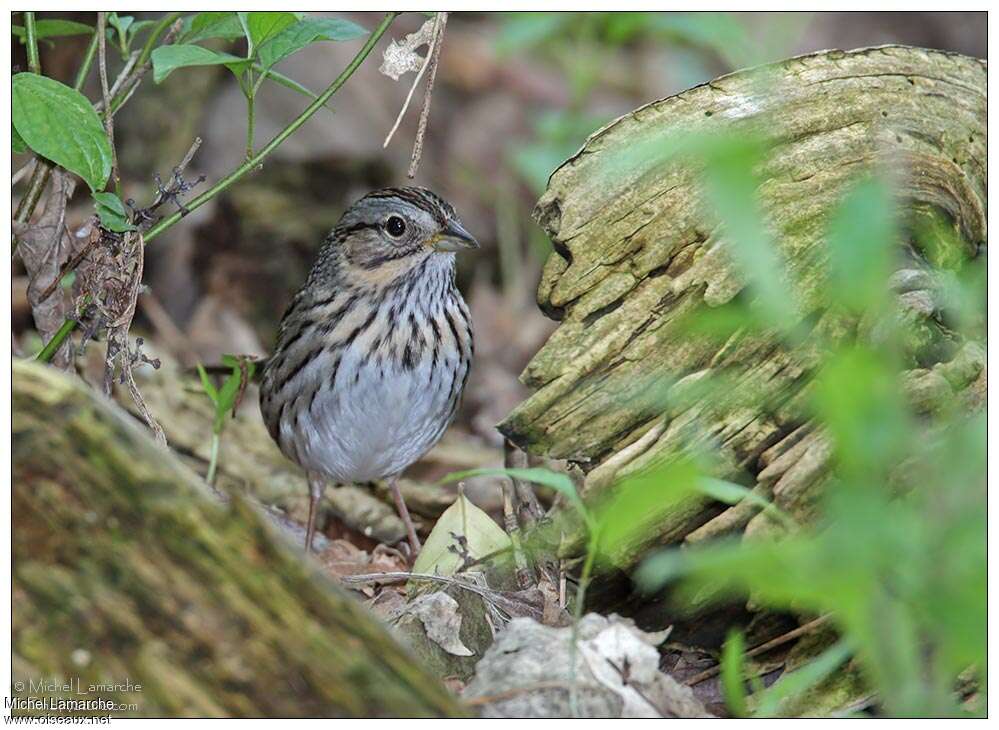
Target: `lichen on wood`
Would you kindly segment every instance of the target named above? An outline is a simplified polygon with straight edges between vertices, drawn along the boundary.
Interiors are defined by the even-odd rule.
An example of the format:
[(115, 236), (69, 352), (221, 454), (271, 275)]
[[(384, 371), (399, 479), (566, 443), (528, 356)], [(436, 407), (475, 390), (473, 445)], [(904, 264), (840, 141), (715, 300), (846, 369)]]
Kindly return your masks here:
[[(539, 306), (561, 324), (524, 370), (522, 380), (537, 390), (498, 427), (515, 444), (530, 452), (577, 462), (588, 475), (583, 489), (592, 497), (614, 481), (692, 445), (708, 446), (719, 458), (719, 475), (745, 483), (796, 517), (809, 519), (828, 471), (830, 447), (825, 436), (808, 421), (805, 404), (820, 355), (815, 348), (788, 349), (772, 337), (741, 334), (723, 343), (686, 335), (685, 315), (733, 301), (746, 287), (728, 257), (725, 229), (706, 202), (697, 163), (684, 155), (668, 160), (634, 154), (650, 141), (746, 132), (762, 137), (768, 155), (759, 167), (758, 204), (788, 269), (787, 292), (802, 322), (831, 339), (841, 336), (842, 322), (822, 308), (825, 265), (824, 236), (830, 213), (863, 173), (891, 173), (906, 234), (930, 219), (946, 221), (961, 250), (951, 254), (972, 259), (986, 246), (986, 62), (940, 51), (891, 46), (848, 52), (827, 51), (729, 75), (633, 111), (591, 135), (581, 150), (554, 172), (534, 214), (552, 240), (554, 251), (545, 266), (538, 291)], [(918, 409), (927, 410), (956, 393), (970, 406), (980, 406), (986, 358), (982, 342), (961, 341), (934, 312), (936, 265), (914, 236), (907, 237), (910, 256), (891, 282), (908, 317), (913, 361), (905, 388)], [(776, 530), (771, 520), (746, 503), (728, 508), (708, 499), (686, 504), (659, 527), (659, 543)], [(722, 374), (731, 379), (725, 399), (697, 399), (697, 381)], [(753, 392), (767, 409), (739, 397)]]

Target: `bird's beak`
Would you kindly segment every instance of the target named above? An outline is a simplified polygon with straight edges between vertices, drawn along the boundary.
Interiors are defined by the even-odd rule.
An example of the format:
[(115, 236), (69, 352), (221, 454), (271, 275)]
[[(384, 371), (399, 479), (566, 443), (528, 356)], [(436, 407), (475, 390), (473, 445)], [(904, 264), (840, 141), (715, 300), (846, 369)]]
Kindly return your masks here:
[(441, 252), (455, 252), (472, 249), (478, 249), (480, 246), (476, 240), (461, 224), (456, 221), (452, 221), (447, 224), (445, 229), (439, 234), (431, 244), (434, 251)]

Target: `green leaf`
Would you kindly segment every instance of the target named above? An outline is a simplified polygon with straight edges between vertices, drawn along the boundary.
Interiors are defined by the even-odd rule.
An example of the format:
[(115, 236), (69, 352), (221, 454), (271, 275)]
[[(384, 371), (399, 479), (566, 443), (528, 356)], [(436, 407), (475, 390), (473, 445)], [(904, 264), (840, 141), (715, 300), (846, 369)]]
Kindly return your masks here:
[(355, 23), (341, 19), (310, 19), (298, 21), (279, 32), (258, 48), (258, 56), (261, 66), (266, 69), (314, 42), (327, 40), (336, 41), (348, 41), (366, 36), (368, 31)]
[(123, 48), (127, 48), (128, 31), (134, 20), (133, 16), (119, 16), (113, 12), (108, 15), (107, 23), (117, 30), (120, 44)]
[(730, 505), (734, 505), (742, 501), (756, 505), (783, 524), (786, 528), (795, 528), (795, 522), (788, 514), (771, 502), (745, 486), (718, 479), (704, 477), (697, 482), (696, 490), (716, 500)]
[(145, 30), (154, 26), (157, 25), (157, 21), (151, 20), (146, 20), (144, 21), (139, 21), (132, 23), (128, 29), (128, 37), (130, 43), (132, 41)]
[(233, 55), (215, 51), (195, 45), (183, 44), (174, 44), (156, 48), (152, 53), (152, 59), (154, 71), (154, 79), (156, 83), (161, 83), (170, 73), (179, 68), (195, 66), (202, 66), (240, 64), (246, 60)]
[(464, 563), (466, 557), (476, 559), (507, 549), (511, 546), (510, 538), (486, 513), (460, 494), (455, 502), (441, 515), (427, 539), (413, 567), (413, 573), (428, 573), (446, 576), (454, 575)]
[(911, 434), (909, 416), (899, 380), (887, 359), (866, 348), (843, 349), (829, 357), (814, 380), (812, 402), (817, 414), (833, 437), (841, 475), (865, 480), (887, 475), (887, 467), (903, 454)]
[(224, 354), (222, 357), (223, 364), (239, 370), (241, 365), (244, 364), (246, 368), (246, 374), (247, 380), (251, 380), (255, 373), (257, 362), (249, 357)]
[(215, 38), (230, 39), (242, 38), (244, 34), (236, 12), (202, 12), (188, 19), (188, 28), (181, 34), (181, 43), (188, 44), (202, 40)]
[(733, 717), (746, 717), (747, 711), (746, 694), (744, 680), (744, 659), (745, 647), (742, 633), (736, 630), (731, 630), (725, 642), (721, 658), (721, 683), (726, 703)]
[(753, 140), (732, 138), (720, 141), (709, 153), (708, 179), (710, 192), (718, 217), (724, 227), (727, 249), (755, 295), (764, 315), (777, 327), (786, 332), (790, 332), (797, 319), (793, 299), (788, 289), (788, 279), (785, 263), (768, 230), (758, 205), (757, 192), (758, 181), (753, 171), (763, 157), (764, 149)]
[(238, 366), (235, 366), (232, 373), (226, 379), (222, 387), (219, 391), (219, 397), (218, 406), (220, 411), (225, 412), (232, 410), (235, 403), (235, 399), (239, 389), (241, 378), (241, 374)]
[(197, 363), (197, 367), (203, 388), (205, 392), (211, 400), (212, 402), (217, 404), (218, 400), (218, 392), (212, 383), (208, 375), (203, 366), (199, 363)]
[(79, 92), (53, 79), (23, 71), (12, 78), (12, 120), (15, 128), (22, 139), (33, 151), (78, 175), (96, 192), (103, 188), (110, 174), (112, 157), (111, 147), (102, 124), (89, 100)]
[[(230, 411), (235, 417), (238, 397), (241, 389), (252, 379), (256, 365), (254, 361), (246, 357), (239, 357), (231, 355), (223, 355), (222, 360), (223, 364), (232, 367), (232, 373), (227, 377), (218, 393), (216, 404), (216, 411), (213, 426), (215, 433), (221, 433), (224, 427), (225, 417)], [(246, 368), (246, 384), (243, 379), (243, 368), (241, 364)]]
[(17, 132), (16, 128), (14, 128), (12, 123), (12, 151), (17, 154), (25, 153), (28, 149), (27, 145)]
[(251, 12), (246, 15), (246, 30), (248, 34), (248, 38), (255, 48), (259, 48), (264, 43), (298, 21), (298, 17), (295, 13), (287, 12)]
[[(40, 39), (45, 38), (78, 35), (91, 35), (94, 31), (93, 27), (79, 22), (54, 19), (56, 20), (42, 20), (36, 21), (36, 37)], [(26, 38), (26, 30), (21, 26), (11, 25), (11, 33), (23, 43)]]
[(828, 243), (831, 269), (829, 291), (836, 301), (851, 311), (862, 314), (883, 305), (888, 289), (886, 285), (893, 262), (897, 239), (894, 223), (892, 198), (885, 185), (875, 179), (865, 179), (852, 188), (833, 214), (828, 235)]
[(109, 192), (98, 192), (91, 194), (95, 201), (95, 208), (102, 224), (105, 228), (117, 232), (123, 232), (131, 230), (135, 230), (135, 226), (131, 224), (128, 213), (123, 203), (116, 194)]
[(641, 547), (656, 533), (666, 516), (695, 493), (699, 477), (692, 463), (682, 459), (668, 461), (640, 473), (622, 479), (611, 491), (606, 500), (595, 509), (597, 529), (599, 540), (597, 546), (601, 558), (614, 563)]

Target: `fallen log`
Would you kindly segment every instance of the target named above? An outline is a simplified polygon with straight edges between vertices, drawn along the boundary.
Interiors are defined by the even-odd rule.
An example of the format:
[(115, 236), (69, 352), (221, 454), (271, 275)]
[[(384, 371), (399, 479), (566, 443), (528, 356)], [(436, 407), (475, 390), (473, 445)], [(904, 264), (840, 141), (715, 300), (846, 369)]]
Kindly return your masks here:
[[(837, 323), (823, 311), (824, 235), (830, 212), (863, 173), (891, 171), (900, 205), (907, 254), (892, 280), (903, 308), (909, 310), (911, 368), (905, 376), (911, 399), (928, 413), (942, 400), (956, 397), (972, 409), (984, 404), (985, 340), (968, 340), (951, 329), (937, 307), (941, 253), (949, 262), (974, 260), (986, 246), (986, 62), (951, 53), (904, 47), (881, 47), (848, 52), (827, 51), (729, 75), (643, 107), (593, 133), (579, 152), (554, 172), (534, 214), (554, 243), (538, 289), (538, 305), (561, 324), (522, 373), (521, 380), (536, 391), (498, 426), (505, 436), (529, 453), (569, 460), (585, 472), (584, 497), (594, 501), (615, 482), (693, 444), (707, 445), (719, 458), (719, 476), (741, 482), (798, 519), (809, 520), (829, 470), (830, 444), (807, 418), (807, 390), (820, 360), (814, 348), (790, 349), (767, 335), (741, 332), (724, 341), (688, 336), (685, 315), (732, 302), (747, 286), (727, 254), (726, 232), (705, 199), (698, 162), (686, 155), (667, 160), (634, 154), (656, 140), (744, 133), (760, 138), (768, 153), (760, 167), (759, 208), (788, 266), (787, 293), (803, 326), (835, 340)], [(748, 502), (728, 507), (707, 498), (684, 502), (659, 524), (654, 542), (668, 544), (778, 529), (774, 522)], [(699, 380), (722, 373), (733, 378), (730, 393), (753, 392), (773, 407), (757, 408), (738, 398), (709, 404), (690, 395)], [(943, 220), (946, 229), (934, 253), (912, 232)], [(638, 549), (621, 559), (625, 569), (642, 555)], [(564, 551), (578, 554), (584, 545), (576, 538)]]
[(111, 715), (246, 717), (352, 716), (462, 716), (463, 708), (364, 608), (275, 532), (260, 511), (237, 497), (225, 505), (174, 454), (159, 446), (128, 414), (78, 380), (41, 364), (13, 361), (13, 675), (29, 695), (39, 681), (58, 680), (44, 695), (79, 700), (78, 688), (98, 687), (88, 698), (103, 698), (125, 706)]

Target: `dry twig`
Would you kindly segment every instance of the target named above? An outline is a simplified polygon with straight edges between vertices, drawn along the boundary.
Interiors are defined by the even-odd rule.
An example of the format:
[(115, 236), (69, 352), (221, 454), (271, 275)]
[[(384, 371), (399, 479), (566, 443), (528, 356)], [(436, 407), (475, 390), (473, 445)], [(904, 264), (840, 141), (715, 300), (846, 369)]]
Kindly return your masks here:
[(447, 19), (447, 12), (438, 12), (436, 17), (439, 22), (435, 23), (434, 36), (428, 55), (431, 59), (430, 64), (430, 74), (427, 84), (423, 106), (420, 117), (410, 165), (407, 176), (412, 179), (416, 174), (421, 159), (431, 100)]
[[(380, 71), (394, 79), (409, 71), (419, 70), (396, 119), (382, 146), (387, 147), (398, 128), (409, 106), (416, 89), (428, 69), (430, 73), (425, 93), (408, 174), (409, 179), (415, 177), (421, 159), (429, 113), (430, 104), (447, 20), (448, 12), (437, 12), (432, 20), (427, 20), (418, 31), (407, 36), (402, 43), (393, 42), (386, 51)], [(427, 55), (421, 61), (415, 50), (424, 44), (428, 45)]]
[(112, 158), (111, 178), (116, 191), (120, 184), (114, 138), (113, 115), (111, 108), (111, 101), (112, 95), (108, 85), (106, 47), (107, 43), (106, 30), (106, 12), (98, 12), (97, 29), (96, 31), (99, 37), (98, 54), (99, 72), (102, 94), (104, 125), (110, 146)]
[[(802, 636), (824, 625), (829, 620), (829, 615), (827, 614), (785, 633), (746, 652), (745, 657), (753, 657), (761, 655), (786, 643)], [(694, 686), (719, 674), (722, 666), (718, 664), (691, 677), (686, 682), (686, 686)]]

